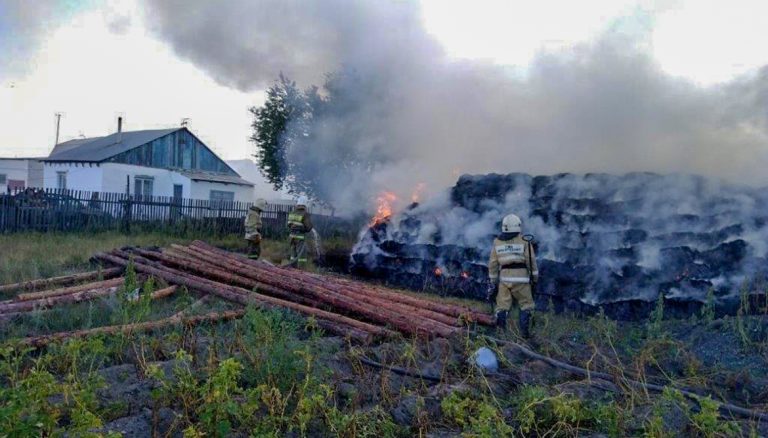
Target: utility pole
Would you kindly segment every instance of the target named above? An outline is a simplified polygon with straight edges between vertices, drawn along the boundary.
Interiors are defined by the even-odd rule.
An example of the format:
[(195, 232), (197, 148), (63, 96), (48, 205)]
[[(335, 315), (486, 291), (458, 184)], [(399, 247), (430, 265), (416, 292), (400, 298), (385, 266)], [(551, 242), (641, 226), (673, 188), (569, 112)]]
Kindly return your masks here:
[(58, 112), (56, 114), (55, 112), (56, 122), (56, 131), (55, 142), (54, 146), (56, 146), (59, 142), (60, 122), (60, 118), (61, 120), (62, 113)]

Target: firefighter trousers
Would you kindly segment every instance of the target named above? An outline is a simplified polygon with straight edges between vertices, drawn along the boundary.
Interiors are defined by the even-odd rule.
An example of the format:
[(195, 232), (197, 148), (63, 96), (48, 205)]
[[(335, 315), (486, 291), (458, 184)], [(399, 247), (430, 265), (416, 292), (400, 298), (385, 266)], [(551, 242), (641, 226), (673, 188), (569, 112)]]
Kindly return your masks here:
[(290, 238), (290, 247), (289, 260), (291, 265), (298, 266), (302, 266), (307, 263), (306, 246), (306, 240), (304, 235), (292, 235)]
[(258, 259), (260, 258), (261, 250), (261, 243), (260, 241), (248, 240), (248, 258), (253, 259)]
[(504, 311), (509, 311), (514, 301), (516, 301), (521, 310), (531, 310), (535, 308), (535, 304), (532, 295), (532, 291), (531, 284), (525, 283), (505, 283), (499, 283), (496, 301), (495, 312)]

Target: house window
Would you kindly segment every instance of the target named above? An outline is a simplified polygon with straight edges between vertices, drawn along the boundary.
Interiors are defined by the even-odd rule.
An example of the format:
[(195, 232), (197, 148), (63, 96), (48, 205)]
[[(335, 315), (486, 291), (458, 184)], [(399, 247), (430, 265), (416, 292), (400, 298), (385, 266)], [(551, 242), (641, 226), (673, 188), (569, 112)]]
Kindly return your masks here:
[(153, 192), (153, 177), (140, 177), (138, 176), (134, 178), (134, 194), (140, 196), (152, 196)]
[(65, 171), (58, 171), (57, 173), (56, 171), (57, 179), (57, 188), (60, 189), (67, 189), (67, 172)]
[(7, 176), (4, 174), (0, 174), (0, 185), (4, 185), (6, 184)]
[(234, 201), (234, 192), (227, 191), (211, 190), (210, 193), (210, 201), (221, 202), (225, 201), (230, 202)]

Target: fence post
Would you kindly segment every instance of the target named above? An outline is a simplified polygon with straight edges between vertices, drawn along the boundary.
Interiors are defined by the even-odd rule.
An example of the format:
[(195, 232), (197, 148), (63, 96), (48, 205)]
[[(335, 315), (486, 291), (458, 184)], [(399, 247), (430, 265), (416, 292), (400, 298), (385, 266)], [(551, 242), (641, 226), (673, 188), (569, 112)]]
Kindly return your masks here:
[(125, 233), (130, 233), (131, 229), (130, 224), (131, 226), (132, 206), (132, 200), (130, 195), (127, 195), (124, 202), (123, 221), (124, 224), (123, 229)]

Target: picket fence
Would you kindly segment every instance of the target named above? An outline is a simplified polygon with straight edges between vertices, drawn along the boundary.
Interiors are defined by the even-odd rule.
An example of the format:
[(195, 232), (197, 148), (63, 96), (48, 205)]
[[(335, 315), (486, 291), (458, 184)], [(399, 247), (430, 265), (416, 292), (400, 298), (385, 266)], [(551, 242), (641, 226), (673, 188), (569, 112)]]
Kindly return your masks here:
[[(176, 233), (208, 233), (218, 235), (244, 232), (244, 218), (251, 203), (234, 201), (216, 201), (158, 196), (153, 196), (60, 189), (28, 189), (0, 195), (0, 233), (10, 233), (30, 231), (47, 232), (73, 232), (119, 230), (127, 232), (136, 231), (168, 231)], [(280, 237), (286, 235), (286, 219), (293, 206), (288, 204), (269, 203), (262, 215), (265, 237)], [(326, 235), (353, 232), (352, 225), (341, 219), (332, 216), (313, 214), (313, 222), (320, 233)]]

